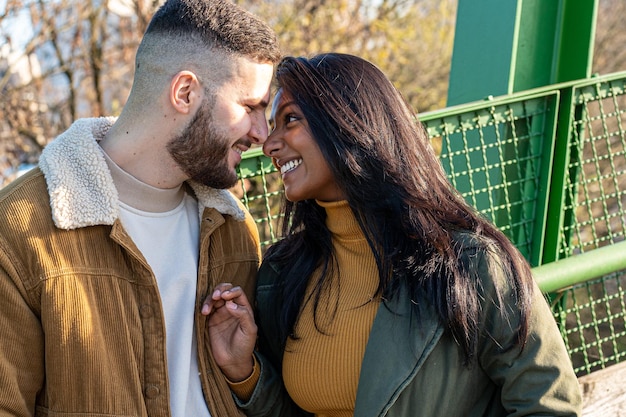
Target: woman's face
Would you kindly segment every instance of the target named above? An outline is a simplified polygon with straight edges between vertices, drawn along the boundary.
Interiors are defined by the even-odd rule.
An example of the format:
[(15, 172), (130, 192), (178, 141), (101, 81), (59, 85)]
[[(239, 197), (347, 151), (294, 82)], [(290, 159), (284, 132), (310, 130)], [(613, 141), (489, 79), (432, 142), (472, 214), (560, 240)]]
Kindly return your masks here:
[(294, 102), (289, 94), (280, 89), (274, 99), (269, 122), (271, 132), (262, 149), (266, 155), (272, 158), (272, 162), (281, 173), (287, 199), (293, 202), (309, 199), (316, 199), (322, 201), (338, 201), (346, 198), (339, 188), (319, 147), (312, 135), (307, 121), (298, 105)]

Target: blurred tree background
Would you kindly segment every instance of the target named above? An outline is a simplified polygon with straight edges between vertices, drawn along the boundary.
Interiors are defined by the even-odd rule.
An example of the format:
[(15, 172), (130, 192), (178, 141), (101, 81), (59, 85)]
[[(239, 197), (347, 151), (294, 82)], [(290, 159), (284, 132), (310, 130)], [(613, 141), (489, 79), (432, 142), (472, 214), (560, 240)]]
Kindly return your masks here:
[[(116, 115), (124, 103), (131, 86), (135, 51), (148, 21), (162, 0), (0, 0), (0, 186), (13, 177), (17, 167), (35, 163), (43, 147), (77, 118)], [(379, 66), (393, 81), (417, 112), (443, 108), (445, 104), (456, 14), (456, 0), (236, 0), (239, 4), (268, 21), (278, 34), (284, 53), (292, 55), (310, 55), (321, 52), (336, 51), (359, 55)], [(626, 51), (623, 47), (626, 31), (622, 19), (626, 12), (626, 3), (621, 0), (600, 0), (593, 71), (602, 74), (626, 69)]]

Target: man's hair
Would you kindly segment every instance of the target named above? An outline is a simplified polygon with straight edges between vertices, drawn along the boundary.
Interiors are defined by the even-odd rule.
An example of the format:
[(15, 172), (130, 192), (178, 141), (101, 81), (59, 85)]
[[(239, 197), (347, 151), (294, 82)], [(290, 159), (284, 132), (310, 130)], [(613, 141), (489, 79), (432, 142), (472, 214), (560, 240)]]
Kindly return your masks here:
[(208, 84), (222, 81), (230, 75), (231, 65), (234, 57), (244, 57), (260, 63), (276, 64), (281, 56), (276, 35), (269, 25), (256, 16), (228, 0), (167, 0), (152, 17), (136, 55), (134, 94), (141, 100), (150, 100), (154, 98), (174, 74), (182, 70), (191, 70)]
[(228, 0), (167, 0), (154, 15), (146, 31), (146, 37), (155, 34), (166, 36), (179, 37), (187, 39), (191, 38), (200, 43), (204, 43), (206, 47), (219, 49), (232, 53), (246, 56), (260, 62), (267, 62), (276, 63), (280, 57), (280, 53), (274, 31), (262, 20)]

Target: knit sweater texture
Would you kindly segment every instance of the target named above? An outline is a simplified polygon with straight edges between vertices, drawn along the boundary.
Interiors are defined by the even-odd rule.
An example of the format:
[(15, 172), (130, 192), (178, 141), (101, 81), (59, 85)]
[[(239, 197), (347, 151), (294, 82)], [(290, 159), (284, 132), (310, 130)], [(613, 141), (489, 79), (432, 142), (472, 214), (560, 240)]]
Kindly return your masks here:
[(361, 366), (371, 328), (379, 306), (379, 298), (374, 297), (378, 284), (378, 270), (371, 250), (347, 202), (343, 201), (330, 203), (318, 202), (327, 212), (326, 224), (332, 235), (332, 245), (338, 266), (328, 278), (329, 287), (321, 294), (316, 315), (314, 312), (314, 297), (311, 293), (319, 275), (314, 275), (310, 280), (303, 308), (295, 328), (296, 339), (288, 339), (283, 360), (283, 378), (289, 394), (300, 407), (318, 416), (347, 417), (353, 415)]

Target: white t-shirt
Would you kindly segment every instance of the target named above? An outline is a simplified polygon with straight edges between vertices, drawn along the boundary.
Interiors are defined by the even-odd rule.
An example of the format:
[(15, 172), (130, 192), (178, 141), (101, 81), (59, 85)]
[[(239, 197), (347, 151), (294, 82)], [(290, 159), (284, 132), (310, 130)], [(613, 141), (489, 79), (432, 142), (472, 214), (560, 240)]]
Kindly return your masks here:
[(186, 195), (179, 206), (170, 211), (162, 213), (145, 212), (131, 207), (123, 203), (120, 204), (120, 218), (125, 228), (149, 264), (157, 280), (166, 324), (166, 341), (172, 417), (210, 416), (203, 395), (198, 370), (194, 324), (194, 315), (198, 259), (199, 222), (197, 204), (193, 197)]
[(194, 323), (194, 314), (198, 267), (199, 245), (199, 218), (197, 201), (181, 188), (164, 190), (155, 188), (139, 181), (122, 170), (104, 153), (120, 197), (120, 219), (125, 229), (145, 258), (156, 277), (165, 320), (167, 358), (170, 393), (170, 404), (173, 417), (211, 417), (203, 395), (197, 361), (197, 350)]

